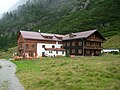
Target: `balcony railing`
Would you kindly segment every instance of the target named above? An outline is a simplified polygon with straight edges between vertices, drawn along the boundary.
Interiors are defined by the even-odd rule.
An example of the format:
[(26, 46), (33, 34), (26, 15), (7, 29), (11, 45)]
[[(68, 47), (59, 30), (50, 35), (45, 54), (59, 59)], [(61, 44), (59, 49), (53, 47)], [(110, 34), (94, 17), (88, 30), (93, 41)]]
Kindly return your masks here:
[(100, 46), (86, 46), (83, 48), (88, 49), (102, 49), (102, 47)]
[(104, 42), (100, 39), (96, 38), (92, 39), (94, 38), (89, 38), (86, 40), (91, 41)]

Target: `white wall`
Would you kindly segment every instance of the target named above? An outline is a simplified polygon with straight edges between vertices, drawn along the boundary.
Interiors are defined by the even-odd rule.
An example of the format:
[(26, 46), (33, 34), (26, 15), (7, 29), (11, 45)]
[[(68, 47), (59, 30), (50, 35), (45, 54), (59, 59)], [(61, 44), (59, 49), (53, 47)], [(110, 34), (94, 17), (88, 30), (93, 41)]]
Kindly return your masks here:
[(100, 52), (104, 53), (102, 52), (110, 52), (114, 51), (115, 53), (115, 51), (118, 52), (119, 52), (119, 49), (104, 49)]
[(52, 48), (53, 45), (56, 47), (54, 48), (62, 48), (60, 47), (64, 45), (62, 44), (58, 44), (58, 42), (55, 43), (57, 44), (52, 44), (41, 43), (37, 43), (37, 53), (38, 57), (41, 57), (42, 56), (42, 52), (45, 52), (45, 55), (49, 56), (53, 56), (56, 55), (54, 56), (60, 55), (65, 56), (65, 51), (63, 55), (62, 52), (63, 51), (58, 51), (58, 54), (56, 54), (56, 51), (52, 51), (52, 53), (49, 53), (49, 51), (45, 51), (45, 49), (41, 47), (44, 45), (45, 45), (45, 48)]
[[(65, 55), (65, 51), (59, 51), (58, 50), (58, 54), (56, 54), (56, 51), (52, 51), (52, 54), (51, 52), (50, 54), (51, 51), (45, 51), (46, 56), (50, 57), (59, 56), (65, 56)], [(62, 53), (63, 52), (64, 52), (64, 54)]]

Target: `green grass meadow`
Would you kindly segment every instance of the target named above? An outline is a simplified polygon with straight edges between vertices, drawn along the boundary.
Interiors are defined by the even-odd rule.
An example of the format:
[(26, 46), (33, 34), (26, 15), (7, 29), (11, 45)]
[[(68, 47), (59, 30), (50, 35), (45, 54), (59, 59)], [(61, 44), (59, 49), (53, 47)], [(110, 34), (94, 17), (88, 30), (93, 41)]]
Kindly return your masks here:
[(63, 57), (49, 58), (45, 58), (34, 60), (25, 60), (13, 61), (17, 66), (17, 71), (16, 73), (21, 82), (25, 88), (27, 90), (120, 90), (120, 55), (105, 55), (107, 56), (93, 57), (81, 57), (73, 58)]

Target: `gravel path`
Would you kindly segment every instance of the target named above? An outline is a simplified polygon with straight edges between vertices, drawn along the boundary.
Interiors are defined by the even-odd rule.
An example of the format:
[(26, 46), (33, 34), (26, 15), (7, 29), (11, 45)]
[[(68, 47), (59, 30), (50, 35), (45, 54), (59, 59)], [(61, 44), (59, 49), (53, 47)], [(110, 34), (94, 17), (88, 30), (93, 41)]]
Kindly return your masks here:
[(0, 66), (2, 66), (2, 68), (0, 68), (0, 90), (24, 90), (23, 86), (21, 85), (15, 74), (16, 68), (15, 64), (12, 63), (12, 62), (5, 60), (1, 60), (0, 58)]

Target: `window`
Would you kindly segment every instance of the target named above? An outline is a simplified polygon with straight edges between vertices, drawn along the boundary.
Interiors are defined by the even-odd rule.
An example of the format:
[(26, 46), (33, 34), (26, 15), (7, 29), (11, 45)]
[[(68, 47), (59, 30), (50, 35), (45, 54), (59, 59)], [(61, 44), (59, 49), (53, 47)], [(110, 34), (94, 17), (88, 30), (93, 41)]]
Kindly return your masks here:
[(70, 49), (69, 51), (68, 49), (66, 53), (69, 54), (70, 53)]
[(56, 54), (58, 54), (58, 51), (56, 51)]
[(29, 51), (29, 56), (32, 57), (33, 57), (34, 52), (33, 51)]
[(95, 35), (91, 35), (91, 38), (95, 38)]
[(82, 49), (79, 49), (78, 52), (80, 54), (82, 54)]
[(34, 44), (32, 46), (34, 49)]
[(70, 46), (70, 42), (67, 42), (67, 46)]
[(42, 45), (42, 48), (45, 48), (45, 45)]
[(90, 46), (90, 42), (86, 42), (87, 46)]
[(52, 51), (49, 51), (49, 53), (52, 53)]
[(81, 41), (77, 43), (79, 44), (77, 45), (82, 46), (82, 42)]
[(100, 43), (96, 43), (96, 46), (99, 47), (100, 45)]
[(100, 51), (96, 51), (96, 55), (99, 55), (100, 53)]
[(45, 56), (45, 52), (42, 52), (42, 56), (44, 57)]
[(95, 43), (92, 43), (92, 46), (95, 46)]
[(52, 48), (55, 48), (54, 44), (53, 46), (52, 44)]
[(62, 51), (62, 54), (64, 54), (64, 51)]
[(75, 42), (72, 42), (72, 46), (75, 46)]
[(86, 50), (86, 54), (90, 54), (90, 50)]
[(66, 43), (64, 41), (63, 46), (66, 46)]
[(72, 53), (74, 54), (75, 53), (75, 49), (72, 49)]
[(94, 42), (93, 43), (92, 41), (91, 46), (94, 46)]
[(33, 48), (36, 46), (33, 44), (32, 47)]
[(26, 44), (26, 48), (29, 48), (29, 46), (30, 45)]

